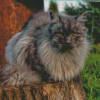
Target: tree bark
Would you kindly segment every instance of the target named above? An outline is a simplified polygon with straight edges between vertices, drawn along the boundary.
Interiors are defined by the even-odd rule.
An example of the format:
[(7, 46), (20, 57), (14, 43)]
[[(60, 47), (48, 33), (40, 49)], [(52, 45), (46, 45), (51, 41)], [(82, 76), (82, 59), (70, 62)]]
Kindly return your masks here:
[(73, 79), (69, 81), (64, 82), (48, 83), (43, 83), (37, 86), (31, 86), (33, 85), (28, 86), (18, 87), (0, 87), (0, 100), (86, 100), (86, 96), (84, 92), (84, 88), (83, 90), (81, 79), (80, 81), (80, 76), (79, 76), (75, 79)]

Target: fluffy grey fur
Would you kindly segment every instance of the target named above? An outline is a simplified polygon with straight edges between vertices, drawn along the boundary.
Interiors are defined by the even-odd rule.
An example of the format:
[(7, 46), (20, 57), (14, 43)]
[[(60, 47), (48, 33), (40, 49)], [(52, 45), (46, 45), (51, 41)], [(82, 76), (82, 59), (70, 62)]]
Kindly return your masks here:
[[(33, 83), (37, 83), (43, 81), (48, 81), (51, 79), (55, 81), (62, 81), (69, 80), (74, 77), (78, 75), (82, 68), (83, 68), (85, 59), (89, 48), (89, 43), (86, 38), (87, 29), (84, 27), (85, 13), (77, 18), (59, 15), (57, 16), (50, 12), (50, 16), (49, 17), (49, 13), (39, 12), (33, 16), (33, 19), (29, 21), (29, 22), (25, 29), (13, 36), (8, 43), (7, 47), (6, 48), (6, 58), (11, 65), (5, 67), (1, 69), (0, 77), (0, 85), (2, 86), (27, 85)], [(73, 32), (78, 32), (77, 36), (73, 36)], [(61, 34), (62, 36), (58, 35)]]

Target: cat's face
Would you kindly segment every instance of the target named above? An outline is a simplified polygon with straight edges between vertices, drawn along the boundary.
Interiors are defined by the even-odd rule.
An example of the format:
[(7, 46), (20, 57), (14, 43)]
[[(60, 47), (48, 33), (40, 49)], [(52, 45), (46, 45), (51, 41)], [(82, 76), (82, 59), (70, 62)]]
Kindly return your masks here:
[(85, 38), (86, 32), (87, 34), (87, 29), (84, 25), (84, 16), (82, 15), (77, 18), (73, 17), (66, 16), (62, 16), (58, 15), (60, 16), (55, 16), (51, 11), (50, 14), (51, 20), (50, 24), (51, 23), (49, 28), (50, 38), (51, 41), (53, 46), (55, 47), (60, 51), (65, 51), (73, 48), (74, 47), (79, 47), (77, 46), (81, 45)]

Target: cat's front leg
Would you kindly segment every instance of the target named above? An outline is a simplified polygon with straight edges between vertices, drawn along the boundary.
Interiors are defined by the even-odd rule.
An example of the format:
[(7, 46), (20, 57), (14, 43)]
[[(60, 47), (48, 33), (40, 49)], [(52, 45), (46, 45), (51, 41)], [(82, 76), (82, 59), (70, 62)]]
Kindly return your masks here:
[(39, 73), (35, 73), (37, 72), (30, 70), (28, 70), (24, 69), (26, 70), (18, 69), (14, 66), (13, 67), (10, 65), (7, 66), (2, 67), (4, 68), (0, 68), (0, 87), (9, 86), (18, 86), (31, 85), (29, 84), (35, 85), (39, 84), (41, 81), (41, 79), (39, 75), (37, 74)]

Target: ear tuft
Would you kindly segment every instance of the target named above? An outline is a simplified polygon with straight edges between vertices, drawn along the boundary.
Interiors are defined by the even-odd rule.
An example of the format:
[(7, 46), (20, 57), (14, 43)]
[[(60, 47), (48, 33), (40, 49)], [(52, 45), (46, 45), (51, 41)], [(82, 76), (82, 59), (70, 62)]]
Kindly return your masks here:
[(85, 12), (77, 18), (77, 20), (81, 21), (85, 21), (84, 22), (86, 21), (87, 13), (87, 12)]

